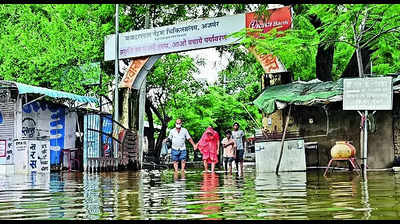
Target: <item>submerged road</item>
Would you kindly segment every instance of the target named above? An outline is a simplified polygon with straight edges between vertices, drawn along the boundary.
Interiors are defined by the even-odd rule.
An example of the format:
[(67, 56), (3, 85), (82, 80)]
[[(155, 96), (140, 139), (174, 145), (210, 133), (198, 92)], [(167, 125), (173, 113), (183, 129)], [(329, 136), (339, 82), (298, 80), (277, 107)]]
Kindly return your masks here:
[(94, 173), (51, 173), (51, 175), (18, 175), (0, 178), (0, 219), (149, 219), (154, 220), (167, 219), (309, 219), (400, 219), (400, 174), (389, 172), (368, 172), (368, 182), (353, 173), (335, 172), (327, 178), (323, 177), (323, 169), (306, 172), (282, 172), (278, 177), (273, 173), (256, 173), (254, 167), (247, 167), (243, 177), (218, 172), (214, 174), (204, 174), (201, 169), (189, 169), (184, 176), (175, 176), (171, 170), (157, 171)]

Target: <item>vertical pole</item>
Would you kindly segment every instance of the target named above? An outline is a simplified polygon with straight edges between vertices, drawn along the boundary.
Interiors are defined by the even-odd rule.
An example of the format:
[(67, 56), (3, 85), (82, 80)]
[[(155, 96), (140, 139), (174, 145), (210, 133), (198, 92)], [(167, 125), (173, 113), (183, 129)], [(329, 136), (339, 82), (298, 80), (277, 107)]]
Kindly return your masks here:
[(143, 80), (141, 87), (139, 91), (139, 121), (138, 119), (139, 127), (139, 137), (138, 141), (139, 151), (139, 168), (142, 169), (143, 159), (143, 154), (144, 148), (143, 150), (144, 144), (144, 113), (145, 105), (146, 85), (146, 80)]
[(224, 74), (223, 81), (223, 85), (225, 91), (226, 88), (226, 74)]
[(368, 110), (365, 110), (365, 114), (364, 129), (364, 151), (363, 160), (364, 165), (363, 170), (364, 176), (366, 176), (367, 158), (368, 147), (367, 149), (368, 142), (368, 122), (367, 118), (368, 114)]
[[(139, 168), (142, 169), (143, 159), (143, 154), (144, 148), (143, 150), (144, 142), (144, 120), (146, 92), (146, 77), (145, 77), (140, 88), (139, 93), (139, 122), (138, 120), (139, 126), (139, 137), (138, 141), (139, 151)], [(145, 19), (145, 28), (148, 29), (150, 28), (150, 9), (148, 4), (147, 6), (147, 11)]]
[[(366, 109), (364, 115), (365, 116), (363, 136), (363, 141), (364, 141), (362, 149), (362, 154), (361, 154), (363, 158), (362, 161), (362, 166), (364, 177), (366, 173), (366, 169), (367, 163), (366, 165), (367, 159), (367, 134), (368, 136), (367, 129), (367, 118), (368, 112)], [(365, 75), (363, 69), (362, 61), (361, 52), (358, 42), (357, 41), (356, 47), (357, 65), (358, 65), (359, 75), (360, 78), (365, 78)]]
[(283, 134), (281, 142), (281, 147), (280, 154), (276, 168), (276, 175), (278, 175), (280, 165), (282, 157), (284, 146), (284, 142), (286, 134), (289, 121), (291, 109), (291, 105), (290, 105), (288, 114), (286, 118), (286, 121)]
[[(119, 36), (118, 32), (119, 24), (119, 4), (116, 4), (115, 24), (115, 51), (115, 78), (114, 82), (115, 86), (114, 101), (114, 119), (115, 121), (119, 121), (119, 102), (118, 104), (119, 97), (118, 93), (119, 69)], [(115, 147), (114, 158), (117, 157), (118, 159), (118, 144), (115, 144)]]

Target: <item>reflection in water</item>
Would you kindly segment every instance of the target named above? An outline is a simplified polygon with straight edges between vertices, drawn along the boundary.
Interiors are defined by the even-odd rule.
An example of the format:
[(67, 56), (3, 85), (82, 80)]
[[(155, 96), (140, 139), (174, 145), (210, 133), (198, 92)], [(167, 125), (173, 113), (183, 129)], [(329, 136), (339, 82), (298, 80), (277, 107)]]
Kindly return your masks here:
[(108, 173), (62, 173), (4, 176), (0, 176), (0, 219), (150, 219), (154, 220), (165, 219), (352, 219), (400, 219), (400, 175), (389, 172), (369, 172), (367, 181), (354, 174), (343, 172), (338, 172), (325, 179), (320, 172), (282, 172), (278, 177), (273, 173), (256, 173), (250, 170), (243, 178), (222, 173), (204, 173), (199, 170), (189, 170), (183, 175), (168, 171), (151, 171)]
[(255, 184), (255, 189), (257, 193), (257, 201), (261, 206), (257, 215), (258, 218), (289, 219), (307, 219), (306, 213), (307, 209), (306, 172), (282, 172), (278, 177), (273, 173), (257, 173)]
[(207, 219), (221, 219), (219, 218), (213, 217), (216, 215), (220, 212), (221, 206), (218, 204), (219, 196), (217, 192), (217, 188), (219, 187), (219, 178), (218, 174), (205, 172), (204, 174), (203, 172), (203, 180), (201, 183), (201, 190), (205, 193), (202, 193), (199, 197), (199, 199), (205, 203), (202, 211), (201, 214), (207, 215), (211, 218), (204, 218)]
[(371, 210), (369, 202), (368, 184), (368, 181), (367, 174), (364, 170), (364, 175), (362, 187), (363, 188), (362, 192), (363, 196), (363, 204), (364, 204), (366, 208), (365, 217), (366, 215), (365, 219), (369, 219), (371, 215)]
[[(63, 206), (59, 206), (57, 205), (62, 205), (67, 201), (64, 201), (64, 194), (58, 192), (63, 192), (64, 190), (64, 181), (62, 180), (62, 176), (55, 173), (50, 173), (52, 174), (42, 174), (50, 177), (50, 180), (49, 193), (51, 193), (55, 196), (50, 198), (49, 203), (49, 208), (50, 206), (49, 213), (49, 218), (54, 219), (59, 218), (63, 218), (65, 214), (65, 210)], [(31, 175), (37, 177), (35, 176), (37, 175), (33, 174)]]

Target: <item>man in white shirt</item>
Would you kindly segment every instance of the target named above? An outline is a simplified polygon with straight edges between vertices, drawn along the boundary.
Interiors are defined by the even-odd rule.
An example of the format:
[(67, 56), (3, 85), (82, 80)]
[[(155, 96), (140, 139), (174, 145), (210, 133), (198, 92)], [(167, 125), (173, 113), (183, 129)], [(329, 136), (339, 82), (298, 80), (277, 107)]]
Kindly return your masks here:
[(194, 149), (196, 148), (194, 141), (193, 141), (188, 132), (187, 129), (182, 127), (182, 121), (181, 119), (177, 119), (175, 125), (176, 123), (176, 127), (169, 132), (169, 134), (168, 138), (172, 140), (171, 155), (172, 160), (174, 165), (175, 172), (179, 171), (178, 170), (178, 162), (181, 161), (181, 172), (183, 173), (185, 168), (186, 158), (187, 152), (185, 142), (187, 140), (191, 143)]
[(244, 144), (246, 140), (245, 135), (243, 131), (239, 129), (239, 123), (237, 122), (235, 122), (233, 126), (232, 137), (235, 140), (237, 149), (236, 153), (236, 157), (235, 161), (237, 173), (239, 171), (238, 166), (240, 162), (240, 175), (243, 176), (243, 164), (244, 148)]

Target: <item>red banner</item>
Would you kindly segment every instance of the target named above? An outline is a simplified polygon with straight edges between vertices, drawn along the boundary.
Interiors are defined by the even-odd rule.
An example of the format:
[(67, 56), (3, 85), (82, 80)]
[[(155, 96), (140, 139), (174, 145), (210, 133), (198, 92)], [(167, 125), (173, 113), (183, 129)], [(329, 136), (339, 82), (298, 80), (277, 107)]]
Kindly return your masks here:
[[(291, 28), (292, 24), (292, 18), (291, 9), (288, 5), (287, 7), (278, 8), (276, 9), (272, 9), (268, 10), (270, 14), (269, 18), (265, 18), (266, 20), (264, 21), (260, 19), (258, 20), (255, 12), (250, 13), (246, 13), (246, 28), (259, 29), (263, 29), (262, 33), (265, 33), (269, 31), (274, 28), (277, 28), (278, 31), (282, 31)], [(257, 37), (259, 35), (253, 34)]]

